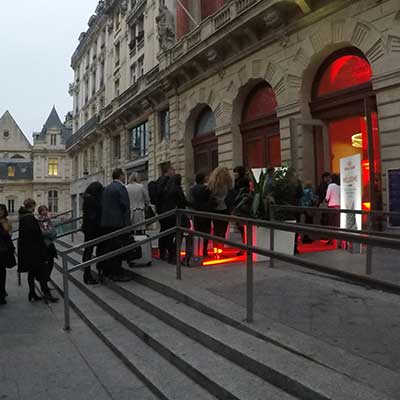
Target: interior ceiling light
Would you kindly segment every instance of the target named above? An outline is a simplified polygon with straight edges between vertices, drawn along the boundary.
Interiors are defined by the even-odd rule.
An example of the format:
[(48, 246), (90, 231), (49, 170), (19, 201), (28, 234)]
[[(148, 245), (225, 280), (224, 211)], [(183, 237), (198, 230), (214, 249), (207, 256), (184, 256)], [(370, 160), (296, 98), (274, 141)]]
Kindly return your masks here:
[(352, 139), (352, 146), (356, 148), (362, 148), (363, 146), (362, 133), (356, 133), (358, 134), (354, 134), (351, 139)]

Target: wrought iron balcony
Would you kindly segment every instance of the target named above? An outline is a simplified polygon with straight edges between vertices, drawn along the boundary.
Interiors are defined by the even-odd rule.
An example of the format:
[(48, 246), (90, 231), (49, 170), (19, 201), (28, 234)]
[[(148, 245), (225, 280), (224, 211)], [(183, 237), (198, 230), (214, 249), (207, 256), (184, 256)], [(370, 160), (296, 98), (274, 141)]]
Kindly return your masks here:
[(94, 133), (99, 123), (99, 118), (100, 117), (96, 116), (90, 119), (80, 128), (68, 139), (66, 146), (68, 150), (70, 148), (79, 142), (84, 138), (88, 137), (90, 134)]

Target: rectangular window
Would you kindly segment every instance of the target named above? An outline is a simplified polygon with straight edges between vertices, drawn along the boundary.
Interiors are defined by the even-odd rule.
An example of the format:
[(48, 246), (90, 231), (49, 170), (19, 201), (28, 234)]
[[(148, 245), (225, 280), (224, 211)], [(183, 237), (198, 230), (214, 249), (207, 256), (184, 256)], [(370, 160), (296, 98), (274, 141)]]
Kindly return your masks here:
[(131, 85), (134, 85), (136, 82), (136, 64), (135, 62), (132, 66), (131, 64), (130, 73), (131, 81)]
[(115, 60), (115, 65), (117, 68), (120, 64), (120, 44), (119, 42), (115, 44), (114, 54)]
[(48, 202), (49, 212), (53, 213), (57, 213), (58, 211), (58, 191), (54, 190), (52, 190), (48, 192)]
[(120, 94), (120, 82), (118, 78), (115, 82), (115, 97), (118, 97)]
[(8, 166), (7, 173), (8, 177), (15, 177), (15, 166)]
[(58, 176), (58, 159), (50, 158), (48, 160), (48, 175), (51, 176)]
[(52, 147), (53, 146), (56, 146), (57, 144), (57, 136), (56, 134), (52, 134), (50, 138), (51, 142)]
[(11, 214), (15, 213), (15, 200), (13, 199), (9, 199), (8, 202), (8, 212)]
[(148, 153), (148, 125), (147, 121), (133, 128), (131, 136), (132, 144), (132, 155), (134, 158), (146, 156)]
[(114, 159), (120, 159), (121, 157), (121, 140), (120, 136), (117, 136), (113, 137), (113, 155)]
[(138, 76), (139, 78), (143, 76), (144, 74), (144, 56), (143, 56), (139, 58), (138, 63)]
[(165, 110), (160, 112), (159, 117), (160, 115), (159, 123), (160, 121), (160, 137), (161, 141), (164, 140), (169, 140), (170, 136), (170, 115), (169, 110)]

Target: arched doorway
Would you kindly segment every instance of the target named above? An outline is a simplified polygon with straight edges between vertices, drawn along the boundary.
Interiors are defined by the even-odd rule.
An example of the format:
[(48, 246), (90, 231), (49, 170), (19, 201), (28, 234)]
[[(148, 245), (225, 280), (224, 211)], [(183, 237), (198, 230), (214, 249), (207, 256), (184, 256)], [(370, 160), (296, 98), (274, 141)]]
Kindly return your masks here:
[(218, 166), (218, 141), (215, 134), (216, 124), (216, 120), (213, 112), (209, 106), (206, 106), (200, 113), (197, 119), (194, 130), (194, 136), (192, 140), (194, 159), (194, 165), (195, 173), (202, 172), (209, 173)]
[(323, 137), (318, 132), (314, 132), (314, 151), (316, 163), (316, 171), (319, 176), (325, 165), (329, 165), (332, 173), (340, 174), (340, 159), (357, 154), (361, 154), (362, 186), (362, 205), (364, 210), (382, 208), (381, 191), (381, 179), (380, 150), (376, 99), (371, 82), (372, 72), (369, 62), (361, 52), (354, 48), (347, 48), (334, 53), (321, 66), (314, 81), (312, 92), (311, 111), (314, 118), (322, 120), (327, 124), (329, 136), (329, 160), (324, 160), (323, 143)]
[(242, 122), (240, 126), (243, 142), (244, 165), (248, 168), (255, 168), (276, 167), (281, 165), (281, 149), (280, 144), (279, 121), (276, 114), (277, 101), (274, 91), (266, 82), (262, 82), (253, 89), (248, 96), (245, 103), (242, 115)]

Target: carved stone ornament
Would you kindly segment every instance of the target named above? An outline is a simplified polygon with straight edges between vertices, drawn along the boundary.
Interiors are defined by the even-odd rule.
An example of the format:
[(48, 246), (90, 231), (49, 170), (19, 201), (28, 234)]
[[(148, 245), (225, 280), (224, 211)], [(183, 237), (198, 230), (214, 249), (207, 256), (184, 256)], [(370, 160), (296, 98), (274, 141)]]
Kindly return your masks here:
[(277, 9), (271, 9), (265, 14), (263, 18), (265, 25), (268, 29), (275, 28), (277, 28), (283, 25), (283, 20), (281, 15)]
[(100, 0), (98, 3), (98, 5), (95, 12), (99, 15), (100, 14), (104, 11), (105, 6), (105, 2), (102, 0)]
[(108, 20), (107, 25), (107, 29), (110, 34), (113, 31), (114, 25), (113, 19), (110, 17)]
[(175, 41), (175, 26), (174, 19), (171, 12), (169, 10), (165, 5), (160, 5), (159, 14), (156, 18), (157, 27), (159, 43), (162, 50), (168, 50), (174, 45)]
[(120, 11), (123, 16), (127, 13), (128, 9), (128, 0), (122, 0), (120, 6)]

